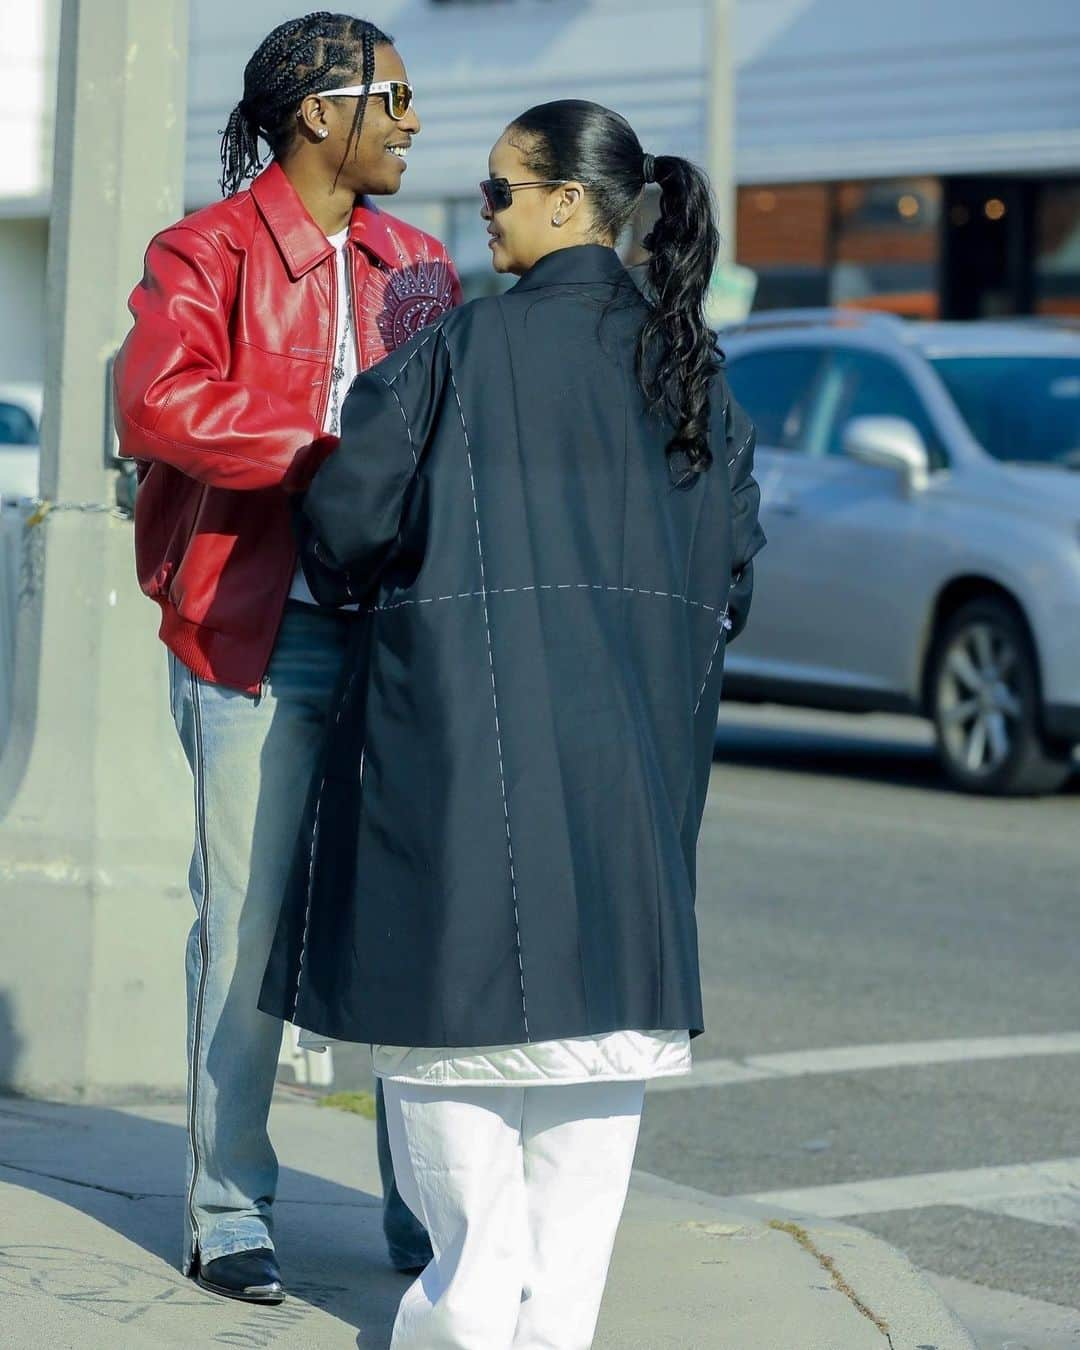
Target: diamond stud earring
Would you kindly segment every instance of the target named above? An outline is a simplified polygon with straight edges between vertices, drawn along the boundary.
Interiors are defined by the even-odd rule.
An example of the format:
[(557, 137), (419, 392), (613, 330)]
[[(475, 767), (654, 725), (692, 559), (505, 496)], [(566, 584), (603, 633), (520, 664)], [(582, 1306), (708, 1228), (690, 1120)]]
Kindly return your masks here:
[(562, 222), (562, 219), (560, 215), (553, 216), (552, 223), (555, 226), (561, 226)]
[(325, 139), (329, 134), (328, 128), (324, 127), (320, 127), (317, 132), (317, 137), (321, 140)]

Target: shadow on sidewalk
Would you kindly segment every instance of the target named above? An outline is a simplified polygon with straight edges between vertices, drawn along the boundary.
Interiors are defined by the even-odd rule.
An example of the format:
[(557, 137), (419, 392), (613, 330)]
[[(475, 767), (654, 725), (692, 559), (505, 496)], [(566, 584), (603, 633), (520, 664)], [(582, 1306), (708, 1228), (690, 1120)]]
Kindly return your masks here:
[(183, 1114), (181, 1108), (145, 1107), (146, 1116), (103, 1107), (67, 1105), (0, 1097), (0, 1181), (58, 1204), (10, 1204), (0, 1225), (0, 1292), (45, 1294), (79, 1311), (137, 1325), (149, 1337), (164, 1314), (171, 1323), (182, 1308), (185, 1321), (194, 1312), (198, 1325), (186, 1343), (261, 1346), (297, 1344), (310, 1308), (323, 1309), (359, 1332), (359, 1345), (385, 1345), (405, 1280), (389, 1268), (381, 1226), (381, 1202), (375, 1194), (283, 1166), (275, 1206), (275, 1237), (290, 1299), (279, 1308), (257, 1308), (208, 1296), (181, 1275), (185, 1132), (181, 1125), (155, 1116)]

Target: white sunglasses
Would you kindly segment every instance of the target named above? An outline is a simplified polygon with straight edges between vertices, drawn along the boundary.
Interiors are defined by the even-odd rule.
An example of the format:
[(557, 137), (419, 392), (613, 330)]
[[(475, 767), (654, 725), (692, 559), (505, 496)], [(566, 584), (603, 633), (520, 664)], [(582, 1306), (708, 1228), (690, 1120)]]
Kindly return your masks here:
[(352, 96), (361, 97), (366, 93), (384, 95), (386, 99), (388, 112), (394, 120), (402, 120), (408, 112), (413, 102), (414, 94), (411, 85), (404, 81), (396, 80), (387, 80), (364, 85), (353, 85), (320, 91), (314, 97)]

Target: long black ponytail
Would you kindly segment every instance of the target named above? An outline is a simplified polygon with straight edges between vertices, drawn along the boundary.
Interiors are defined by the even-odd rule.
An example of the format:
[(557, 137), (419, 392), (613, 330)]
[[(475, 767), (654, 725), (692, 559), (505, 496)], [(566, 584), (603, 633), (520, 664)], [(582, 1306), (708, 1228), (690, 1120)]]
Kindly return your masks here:
[[(376, 46), (391, 44), (392, 39), (370, 22), (347, 15), (321, 11), (283, 22), (266, 37), (244, 68), (244, 95), (231, 113), (221, 141), (222, 194), (229, 197), (238, 191), (245, 180), (255, 176), (262, 166), (259, 138), (266, 141), (274, 158), (281, 158), (292, 144), (296, 134), (296, 110), (304, 98), (331, 83), (351, 80), (359, 71), (361, 84), (369, 85), (374, 76)], [(345, 156), (349, 154), (361, 126), (367, 103), (366, 95), (358, 100)]]
[(654, 176), (661, 190), (659, 218), (644, 243), (651, 255), (648, 265), (648, 289), (654, 305), (638, 340), (638, 373), (649, 404), (666, 406), (677, 427), (668, 455), (682, 454), (693, 472), (708, 468), (712, 460), (709, 444), (709, 392), (720, 362), (715, 335), (707, 324), (704, 311), (706, 294), (716, 263), (720, 243), (707, 178), (690, 160), (665, 155), (655, 159)]
[(511, 137), (537, 178), (582, 182), (597, 238), (617, 239), (637, 208), (647, 184), (654, 182), (661, 188), (659, 218), (644, 242), (650, 253), (645, 290), (650, 309), (637, 341), (637, 376), (649, 408), (667, 414), (676, 429), (667, 450), (674, 467), (697, 475), (713, 462), (709, 446), (709, 389), (721, 362), (714, 335), (704, 317), (705, 298), (718, 256), (719, 240), (708, 181), (702, 170), (680, 157), (646, 155), (635, 132), (623, 116), (594, 103), (566, 99), (530, 109), (511, 124)]

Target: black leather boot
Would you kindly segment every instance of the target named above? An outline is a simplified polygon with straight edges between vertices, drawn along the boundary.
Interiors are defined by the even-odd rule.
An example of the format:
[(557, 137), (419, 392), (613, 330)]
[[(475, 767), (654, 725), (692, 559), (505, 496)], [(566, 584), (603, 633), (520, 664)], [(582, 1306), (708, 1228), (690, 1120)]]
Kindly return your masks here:
[(194, 1279), (198, 1286), (213, 1294), (246, 1302), (264, 1304), (279, 1304), (285, 1299), (285, 1292), (275, 1254), (271, 1249), (261, 1248), (227, 1255), (205, 1263), (197, 1262), (194, 1272)]

